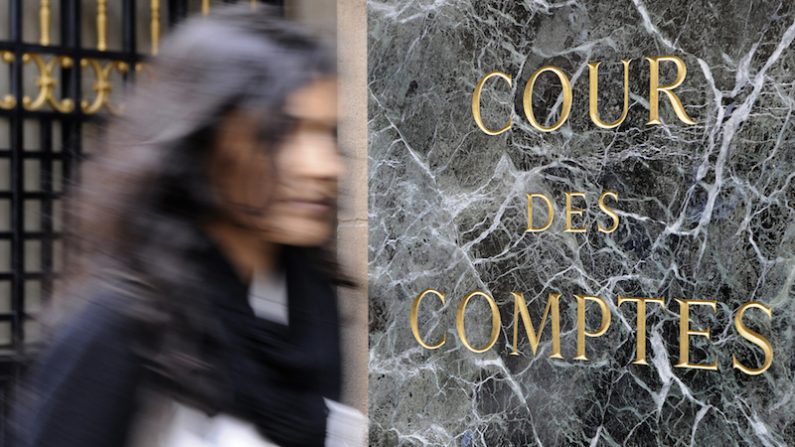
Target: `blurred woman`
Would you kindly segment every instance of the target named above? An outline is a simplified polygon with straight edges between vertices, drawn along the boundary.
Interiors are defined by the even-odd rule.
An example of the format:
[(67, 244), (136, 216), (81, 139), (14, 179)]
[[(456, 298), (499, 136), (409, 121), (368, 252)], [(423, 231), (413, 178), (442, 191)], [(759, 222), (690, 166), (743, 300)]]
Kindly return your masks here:
[(110, 125), (72, 198), (64, 288), (56, 293), (55, 334), (34, 365), (16, 417), (18, 444), (25, 446), (170, 446), (323, 445), (327, 440), (329, 409), (340, 397), (340, 353), (338, 319), (334, 286), (347, 283), (337, 268), (328, 246), (334, 231), (337, 182), (344, 169), (336, 138), (337, 115), (335, 61), (329, 50), (300, 29), (261, 10), (253, 12), (247, 7), (220, 8), (208, 17), (188, 20), (171, 35), (127, 102), (123, 116)]

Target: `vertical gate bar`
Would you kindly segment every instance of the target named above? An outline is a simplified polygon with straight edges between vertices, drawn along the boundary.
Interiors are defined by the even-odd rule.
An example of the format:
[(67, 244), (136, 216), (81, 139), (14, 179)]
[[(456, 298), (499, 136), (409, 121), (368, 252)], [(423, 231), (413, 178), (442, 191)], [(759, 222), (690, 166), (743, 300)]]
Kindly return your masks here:
[[(82, 107), (78, 106), (68, 122), (62, 129), (64, 146), (62, 150), (64, 175), (63, 179), (64, 185), (68, 187), (79, 182), (80, 172), (79, 168), (82, 151), (82, 121), (84, 117), (82, 113)], [(81, 19), (82, 15), (81, 0), (70, 0), (71, 12), (69, 27), (72, 33), (70, 43), (74, 56), (74, 61), (72, 73), (72, 93), (75, 103), (79, 105), (82, 97), (82, 72), (80, 63), (82, 39)], [(71, 231), (73, 223), (69, 212), (63, 214), (63, 228)], [(66, 240), (63, 247), (66, 257), (72, 251)], [(70, 260), (65, 258), (63, 266)]]
[(50, 33), (51, 15), (50, 0), (40, 0), (39, 21), (39, 34), (40, 38), (39, 42), (42, 46), (46, 46), (50, 45)]
[[(122, 0), (122, 47), (124, 52), (128, 53), (128, 56), (134, 56), (137, 50), (136, 33), (136, 15), (135, 0)], [(131, 57), (127, 62), (132, 67), (134, 66), (135, 60)]]
[[(82, 108), (79, 106), (82, 88), (82, 77), (80, 61), (82, 55), (80, 51), (81, 41), (81, 0), (62, 0), (62, 11), (68, 11), (68, 15), (62, 15), (62, 31), (68, 34), (63, 42), (73, 56), (74, 62), (71, 69), (62, 71), (62, 75), (69, 79), (63, 82), (63, 86), (68, 85), (69, 96), (78, 105), (73, 113), (63, 117), (61, 132), (62, 178), (64, 193), (75, 182), (79, 175), (79, 160), (80, 156)], [(64, 235), (71, 226), (71, 217), (69, 212), (63, 212), (61, 216), (62, 227)], [(64, 238), (62, 249), (63, 265), (67, 265), (70, 251), (69, 240)]]
[[(41, 242), (41, 268), (42, 276), (40, 284), (40, 298), (44, 298), (51, 288), (51, 278), (53, 262), (52, 258), (53, 252), (53, 230), (52, 221), (53, 199), (53, 161), (52, 120), (44, 117), (40, 122), (40, 149), (42, 153), (40, 160), (40, 188), (42, 192), (40, 215), (40, 226), (42, 235)], [(24, 309), (27, 317), (29, 309)]]
[(11, 0), (9, 4), (9, 12), (10, 30), (9, 39), (18, 43), (21, 42), (21, 37), (22, 33), (21, 29), (22, 23), (21, 11), (22, 7), (21, 0)]
[[(82, 0), (69, 0), (71, 13), (69, 26), (71, 35), (70, 42), (71, 47), (74, 57), (74, 66), (79, 68), (80, 64), (81, 50), (83, 44), (82, 39)], [(76, 104), (79, 104), (81, 84), (78, 81), (76, 94), (79, 94), (74, 99)], [(75, 68), (75, 74), (79, 81), (81, 70)], [(82, 109), (79, 107), (74, 108), (79, 114)]]
[[(61, 169), (62, 192), (66, 190), (66, 186), (69, 182), (71, 169), (70, 160), (70, 149), (74, 142), (74, 121), (68, 117), (64, 117), (61, 121), (61, 128), (60, 143), (62, 160)], [(63, 48), (70, 50), (75, 48), (75, 36), (74, 32), (75, 22), (74, 0), (60, 0), (60, 18), (61, 44)], [(80, 110), (78, 97), (74, 95), (76, 78), (74, 71), (79, 70), (80, 65), (76, 54), (72, 54), (74, 63), (71, 68), (61, 68), (61, 83), (62, 97), (72, 98), (77, 106), (75, 110)], [(67, 228), (68, 213), (64, 212), (63, 206), (60, 218), (62, 223), (62, 228)], [(62, 256), (67, 250), (66, 241), (64, 241)]]
[(179, 20), (178, 13), (177, 0), (168, 0), (168, 24), (170, 30)]
[[(12, 318), (11, 345), (12, 351), (17, 348), (20, 335), (15, 329), (19, 327), (17, 310), (19, 309), (22, 294), (21, 275), (20, 270), (23, 265), (21, 254), (21, 213), (19, 204), (21, 181), (20, 175), (21, 169), (20, 151), (23, 143), (22, 120), (21, 108), (22, 102), (22, 54), (21, 50), (22, 38), (22, 0), (9, 0), (8, 5), (8, 18), (9, 40), (15, 43), (14, 53), (15, 59), (9, 68), (11, 90), (16, 99), (16, 105), (9, 119), (10, 141), (10, 182), (12, 197), (10, 210), (11, 214), (11, 301)], [(8, 445), (10, 441), (9, 435), (5, 421), (10, 409), (10, 402), (4, 397), (9, 395), (16, 382), (19, 371), (19, 363), (12, 358), (7, 360), (8, 369), (3, 379), (2, 387), (3, 401), (0, 406), (2, 410), (3, 420), (0, 442), (4, 445)]]
[(135, 0), (122, 0), (122, 50), (125, 54), (126, 61), (128, 65), (129, 69), (123, 76), (125, 83), (135, 80), (135, 68), (137, 61), (136, 52), (137, 54), (136, 19)]
[(101, 51), (107, 50), (107, 20), (108, 22), (107, 13), (107, 0), (97, 0), (96, 26), (97, 42), (97, 49)]
[(11, 214), (12, 237), (11, 246), (12, 286), (12, 311), (13, 315), (11, 324), (12, 342), (12, 347), (16, 353), (20, 353), (20, 348), (24, 335), (21, 314), (24, 308), (24, 284), (22, 279), (24, 267), (24, 243), (22, 201), (23, 186), (21, 154), (24, 146), (24, 125), (22, 111), (23, 84), (22, 55), (23, 21), (22, 0), (11, 0), (11, 38), (15, 43), (15, 61), (13, 65), (12, 82), (12, 87), (17, 99), (17, 104), (14, 110), (11, 126), (11, 146), (10, 175), (12, 195)]
[[(160, 30), (161, 26), (160, 27), (161, 19), (160, 21), (162, 5), (159, 0), (150, 0), (150, 34), (151, 48), (150, 53), (155, 56), (159, 51)], [(169, 22), (172, 16), (170, 7), (169, 10)]]
[(82, 39), (81, 19), (82, 13), (81, 0), (72, 0), (72, 25), (73, 39), (72, 39), (74, 59), (73, 79), (73, 95), (76, 106), (76, 111), (75, 118), (73, 122), (73, 133), (71, 137), (68, 154), (68, 163), (70, 164), (70, 182), (73, 183), (79, 182), (80, 174), (79, 165), (82, 154), (82, 121), (84, 117), (80, 104), (82, 96), (82, 72), (80, 62), (82, 55), (81, 49), (83, 44)]
[(181, 20), (186, 18), (188, 14), (188, 0), (179, 0), (177, 1), (179, 9), (180, 19)]
[(187, 6), (187, 0), (168, 0), (168, 18), (169, 30), (177, 23), (186, 17), (188, 9)]
[(74, 31), (73, 27), (74, 21), (73, 0), (60, 0), (60, 29), (61, 47), (74, 47)]

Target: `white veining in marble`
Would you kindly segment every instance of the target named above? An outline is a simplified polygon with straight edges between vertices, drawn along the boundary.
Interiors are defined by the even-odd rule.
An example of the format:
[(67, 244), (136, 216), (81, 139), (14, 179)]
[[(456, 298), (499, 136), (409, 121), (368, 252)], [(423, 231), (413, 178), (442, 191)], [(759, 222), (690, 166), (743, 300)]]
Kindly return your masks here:
[[(465, 446), (540, 445), (795, 446), (795, 368), (793, 336), (795, 310), (795, 3), (788, 1), (615, 0), (595, 2), (582, 1), (369, 0), (369, 153), (370, 441), (372, 445), (456, 445)], [(526, 80), (539, 66), (558, 65), (570, 76), (575, 96), (570, 120), (559, 130), (546, 135), (532, 129), (523, 116), (521, 96)], [(467, 351), (457, 339), (453, 316), (463, 296), (477, 289), (493, 294), (502, 311), (503, 328), (495, 348), (481, 355)], [(511, 356), (513, 291), (522, 292), (536, 321), (550, 292), (561, 292), (562, 360), (551, 360), (548, 328), (535, 357), (522, 334), (519, 356)], [(685, 84), (676, 90), (697, 125), (687, 126), (677, 120), (666, 99), (660, 102), (664, 126), (648, 126), (648, 55), (682, 56), (688, 68)], [(754, 298), (773, 308), (773, 320), (750, 310), (745, 321), (772, 340), (776, 358), (767, 373), (751, 377), (731, 368), (732, 354), (759, 365), (762, 351), (739, 336), (731, 321), (738, 306)], [(576, 362), (575, 293), (601, 296), (608, 301), (613, 319), (608, 334), (587, 341), (588, 362)], [(692, 336), (690, 355), (697, 362), (718, 359), (718, 372), (677, 368), (679, 316), (677, 298), (717, 300), (717, 313), (693, 307), (692, 328), (711, 327), (711, 342)], [(599, 105), (603, 119), (612, 120), (621, 113), (621, 61), (631, 57), (629, 117), (617, 130), (595, 128), (588, 116), (588, 62), (601, 60)], [(493, 69), (512, 75), (512, 88), (495, 81), (484, 92), (482, 107), (485, 123), (498, 128), (510, 114), (514, 127), (500, 136), (487, 136), (475, 126), (469, 107), (476, 80)], [(635, 365), (635, 307), (617, 304), (617, 296), (664, 297), (666, 308), (648, 307), (647, 366)], [(421, 310), (420, 326), (430, 341), (446, 335), (447, 345), (432, 352), (419, 347), (409, 330), (409, 311), (415, 295), (431, 286), (447, 293), (445, 307), (430, 298)], [(526, 193), (546, 192), (559, 211), (550, 232), (526, 234)], [(588, 233), (563, 233), (564, 191), (586, 191)], [(621, 225), (611, 236), (595, 232), (596, 222), (609, 223), (595, 204), (602, 190), (618, 191)], [(557, 83), (544, 81), (533, 97), (543, 124), (555, 122), (562, 103)], [(467, 312), (468, 334), (477, 345), (487, 339), (490, 319), (487, 307), (479, 300)], [(589, 329), (599, 324), (597, 312), (589, 307)], [(665, 67), (660, 74), (668, 83), (674, 74)]]

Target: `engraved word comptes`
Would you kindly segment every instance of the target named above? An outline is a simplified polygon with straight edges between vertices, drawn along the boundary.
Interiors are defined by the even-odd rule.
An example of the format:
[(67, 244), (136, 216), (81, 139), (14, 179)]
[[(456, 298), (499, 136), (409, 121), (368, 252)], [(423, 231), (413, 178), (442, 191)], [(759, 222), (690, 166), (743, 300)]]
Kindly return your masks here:
[[(536, 129), (543, 132), (551, 132), (561, 127), (570, 117), (573, 97), (571, 83), (565, 72), (558, 67), (548, 65), (540, 68), (533, 73), (525, 85), (522, 96), (524, 114), (529, 123)], [(678, 118), (689, 126), (697, 123), (688, 116), (679, 98), (673, 90), (682, 84), (686, 76), (686, 65), (680, 57), (674, 56), (645, 57), (649, 64), (650, 75), (649, 88), (649, 125), (660, 124), (659, 111), (660, 93), (664, 94), (669, 100)], [(533, 108), (533, 97), (534, 87), (539, 77), (545, 73), (549, 73), (557, 77), (561, 85), (563, 97), (560, 116), (556, 122), (548, 126), (542, 125), (536, 117)], [(623, 112), (615, 121), (606, 121), (601, 118), (598, 109), (598, 70), (600, 62), (589, 62), (589, 112), (592, 122), (597, 126), (604, 129), (611, 129), (619, 126), (627, 117), (629, 105), (629, 73), (630, 59), (624, 59), (623, 64)], [(501, 80), (512, 87), (512, 76), (501, 71), (491, 71), (479, 79), (473, 92), (471, 108), (474, 121), (483, 132), (489, 135), (498, 135), (510, 129), (513, 123), (510, 116), (502, 127), (497, 129), (488, 128), (483, 122), (480, 109), (482, 89), (489, 80)], [(661, 86), (659, 82), (659, 65), (664, 62), (673, 63), (676, 68), (676, 78), (671, 84)]]
[[(466, 296), (457, 307), (456, 318), (456, 331), (462, 344), (472, 352), (482, 353), (492, 348), (499, 338), (502, 319), (495, 299), (484, 291), (474, 291)], [(524, 329), (532, 351), (535, 356), (548, 318), (551, 324), (551, 347), (550, 358), (562, 359), (560, 337), (560, 294), (551, 292), (537, 327), (530, 315), (523, 293), (511, 292), (514, 302), (512, 355), (518, 355), (518, 341), (520, 324)], [(611, 313), (607, 303), (602, 297), (575, 295), (576, 305), (576, 326), (577, 330), (576, 355), (572, 360), (587, 361), (586, 348), (586, 339), (602, 336), (608, 331), (611, 321)], [(744, 316), (749, 309), (759, 309), (771, 319), (772, 313), (771, 308), (760, 302), (750, 300), (739, 307), (734, 314), (734, 326), (739, 335), (762, 350), (764, 359), (758, 367), (743, 364), (733, 354), (731, 366), (748, 375), (758, 375), (770, 368), (774, 358), (772, 344), (767, 338), (746, 326)], [(716, 300), (676, 299), (679, 309), (679, 360), (675, 367), (682, 368), (718, 370), (717, 360), (705, 363), (695, 363), (690, 360), (690, 337), (695, 336), (710, 338), (710, 329), (693, 329), (690, 324), (690, 307), (703, 306), (711, 308), (713, 312), (718, 308)], [(485, 299), (489, 306), (491, 314), (491, 334), (485, 345), (478, 347), (473, 346), (467, 337), (464, 317), (469, 302), (475, 298)], [(637, 311), (636, 334), (636, 355), (633, 364), (648, 365), (646, 358), (646, 311), (648, 305), (664, 306), (664, 300), (660, 298), (619, 297), (616, 305), (635, 304)], [(419, 308), (425, 297), (435, 297), (443, 306), (446, 299), (443, 293), (435, 289), (426, 289), (417, 296), (412, 305), (410, 317), (410, 327), (415, 339), (423, 348), (431, 350), (440, 348), (446, 344), (446, 335), (434, 341), (426, 341), (420, 333), (418, 318)], [(597, 304), (602, 318), (597, 329), (590, 332), (586, 326), (586, 306), (588, 302)]]

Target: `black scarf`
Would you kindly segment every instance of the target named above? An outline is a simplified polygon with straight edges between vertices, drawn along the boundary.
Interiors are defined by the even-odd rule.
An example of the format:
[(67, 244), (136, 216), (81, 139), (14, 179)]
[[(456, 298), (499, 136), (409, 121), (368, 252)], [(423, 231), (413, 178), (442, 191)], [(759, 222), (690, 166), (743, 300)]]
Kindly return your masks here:
[(212, 411), (226, 412), (254, 423), (262, 434), (280, 446), (323, 446), (328, 412), (323, 397), (339, 401), (341, 375), (340, 366), (339, 326), (335, 292), (330, 282), (316, 267), (317, 254), (310, 248), (282, 246), (280, 264), (286, 276), (289, 326), (256, 317), (248, 301), (249, 285), (242, 282), (230, 261), (208, 235), (200, 231), (206, 248), (201, 254), (204, 271), (204, 296), (202, 300), (210, 314), (208, 319), (215, 322), (211, 336), (204, 338), (199, 349), (201, 358), (209, 361), (213, 394), (221, 394), (220, 398), (208, 406)]

